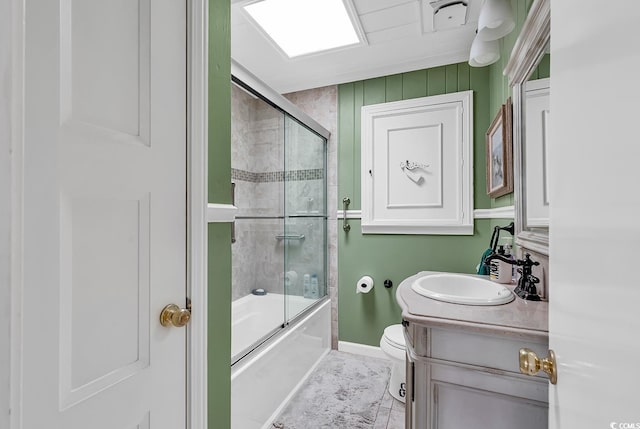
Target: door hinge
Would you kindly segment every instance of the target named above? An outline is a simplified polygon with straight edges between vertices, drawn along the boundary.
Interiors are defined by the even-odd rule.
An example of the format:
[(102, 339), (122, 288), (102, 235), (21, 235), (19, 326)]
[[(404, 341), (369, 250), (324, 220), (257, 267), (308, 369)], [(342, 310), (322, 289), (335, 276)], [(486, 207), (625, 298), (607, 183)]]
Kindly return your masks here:
[(188, 297), (186, 297), (186, 308), (190, 313), (192, 310), (192, 303), (190, 298)]

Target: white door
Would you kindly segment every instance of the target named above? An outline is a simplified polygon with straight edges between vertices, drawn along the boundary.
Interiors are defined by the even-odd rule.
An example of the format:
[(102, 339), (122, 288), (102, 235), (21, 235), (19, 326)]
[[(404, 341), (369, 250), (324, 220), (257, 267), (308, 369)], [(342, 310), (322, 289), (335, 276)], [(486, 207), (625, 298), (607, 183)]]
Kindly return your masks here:
[(615, 2), (617, 7), (604, 7), (597, 1), (565, 0), (553, 2), (551, 46), (551, 110), (555, 118), (551, 121), (550, 174), (551, 189), (550, 232), (550, 348), (554, 349), (559, 367), (557, 385), (549, 387), (550, 429), (635, 429), (640, 427), (640, 365), (640, 284), (638, 270), (640, 255), (640, 179), (638, 134), (640, 87), (637, 83), (640, 55), (638, 47), (637, 24), (640, 20), (640, 3), (633, 0)]
[(159, 323), (160, 310), (169, 302), (185, 306), (186, 210), (186, 0), (30, 0), (26, 2), (25, 73), (24, 264), (22, 378), (22, 420), (24, 429), (81, 429), (186, 428), (186, 328), (163, 328)]

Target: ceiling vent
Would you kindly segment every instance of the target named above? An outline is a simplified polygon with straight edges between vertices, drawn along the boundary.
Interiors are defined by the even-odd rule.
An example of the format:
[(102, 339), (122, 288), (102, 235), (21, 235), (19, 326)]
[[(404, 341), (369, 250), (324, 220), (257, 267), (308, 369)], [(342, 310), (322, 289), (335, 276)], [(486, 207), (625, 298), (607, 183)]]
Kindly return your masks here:
[(466, 1), (454, 0), (422, 0), (423, 26), (423, 32), (426, 33), (457, 28), (466, 24), (467, 20), (467, 16), (468, 6)]

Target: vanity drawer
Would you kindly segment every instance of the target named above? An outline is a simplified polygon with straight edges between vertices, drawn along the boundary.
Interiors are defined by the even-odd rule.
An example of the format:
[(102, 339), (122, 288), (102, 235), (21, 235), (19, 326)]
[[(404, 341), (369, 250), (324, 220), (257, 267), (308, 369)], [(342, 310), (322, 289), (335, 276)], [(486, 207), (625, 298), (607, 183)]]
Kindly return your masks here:
[[(474, 332), (467, 332), (436, 328), (431, 328), (429, 334), (429, 357), (445, 361), (458, 362), (479, 367), (495, 369), (519, 373), (519, 349), (524, 348), (529, 348), (541, 356), (547, 356), (548, 341), (533, 341), (529, 339), (523, 339), (501, 335), (491, 335)], [(547, 377), (543, 372), (537, 377)]]

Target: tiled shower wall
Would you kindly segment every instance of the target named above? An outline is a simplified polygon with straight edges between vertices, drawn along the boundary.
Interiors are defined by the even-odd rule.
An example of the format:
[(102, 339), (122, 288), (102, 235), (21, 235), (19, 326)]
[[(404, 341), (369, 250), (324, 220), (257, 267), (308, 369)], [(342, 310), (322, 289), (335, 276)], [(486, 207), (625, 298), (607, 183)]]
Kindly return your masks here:
[[(236, 242), (232, 246), (233, 266), (232, 270), (233, 300), (243, 297), (256, 288), (263, 288), (272, 293), (284, 293), (285, 271), (290, 272), (287, 294), (302, 295), (303, 274), (318, 274), (320, 285), (326, 284), (323, 276), (324, 252), (324, 222), (316, 217), (324, 212), (324, 146), (316, 136), (266, 103), (248, 94), (234, 85), (232, 89), (232, 179), (235, 183), (235, 205), (239, 208), (235, 225)], [(277, 240), (276, 235), (305, 235), (305, 240)], [(281, 217), (286, 214), (298, 217), (284, 221)]]
[(283, 196), (281, 183), (275, 181), (259, 180), (248, 180), (259, 174), (283, 170), (283, 117), (279, 112), (232, 84), (231, 100), (232, 106), (231, 137), (232, 179), (235, 183), (235, 204), (238, 208), (237, 217), (235, 224), (235, 241), (232, 245), (232, 301), (251, 293), (251, 289), (260, 288), (277, 293), (283, 293), (282, 270), (284, 263), (284, 254), (274, 237), (281, 232), (281, 220), (273, 218), (283, 214)]

